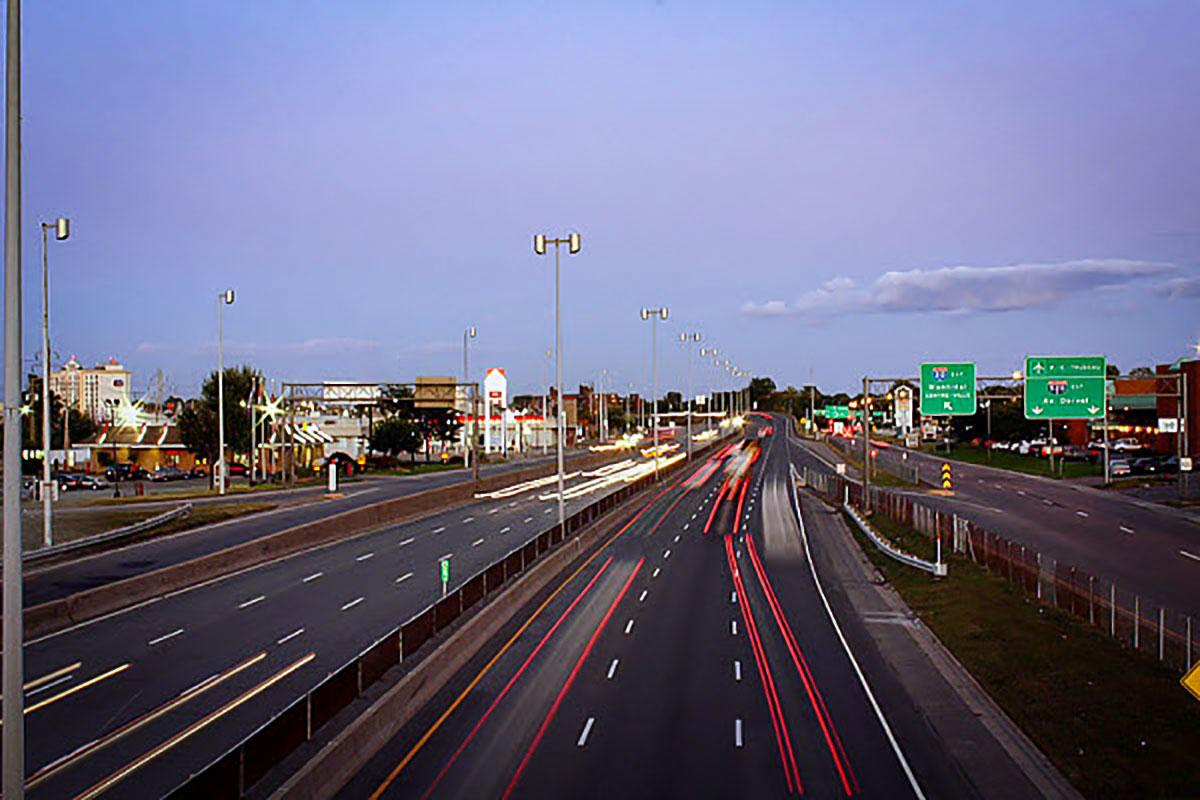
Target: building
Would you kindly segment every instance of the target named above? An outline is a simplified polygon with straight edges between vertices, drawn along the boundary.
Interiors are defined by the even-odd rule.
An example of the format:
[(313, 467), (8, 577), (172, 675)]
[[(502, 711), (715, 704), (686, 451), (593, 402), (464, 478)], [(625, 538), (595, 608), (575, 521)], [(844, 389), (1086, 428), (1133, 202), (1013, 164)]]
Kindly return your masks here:
[(141, 424), (133, 426), (119, 426), (104, 425), (96, 435), (78, 444), (75, 448), (87, 451), (86, 471), (94, 473), (103, 471), (107, 467), (115, 463), (134, 463), (148, 471), (167, 466), (177, 467), (186, 471), (192, 469), (197, 463), (194, 454), (183, 445), (178, 427), (173, 424)]
[(84, 367), (73, 355), (62, 369), (50, 372), (50, 389), (74, 410), (84, 413), (96, 421), (103, 421), (109, 417), (108, 404), (116, 403), (127, 404), (131, 401), (131, 373), (113, 358), (90, 369)]

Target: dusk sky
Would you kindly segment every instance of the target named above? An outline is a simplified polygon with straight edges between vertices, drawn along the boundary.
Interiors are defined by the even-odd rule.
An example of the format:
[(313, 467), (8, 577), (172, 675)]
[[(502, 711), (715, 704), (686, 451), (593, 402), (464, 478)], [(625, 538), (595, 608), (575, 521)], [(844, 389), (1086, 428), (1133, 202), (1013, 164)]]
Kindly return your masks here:
[(553, 335), (553, 259), (532, 253), (532, 234), (581, 232), (584, 252), (562, 261), (566, 384), (592, 381), (605, 368), (618, 389), (648, 384), (650, 331), (638, 308), (668, 305), (672, 316), (659, 330), (664, 386), (681, 387), (685, 367), (677, 333), (697, 330), (744, 368), (789, 384), (848, 390), (863, 375), (915, 374), (922, 359), (976, 359), (982, 375), (1019, 369), (1026, 354), (1105, 354), (1124, 370), (1193, 353), (1200, 331), (1200, 5), (1194, 2), (816, 3), (778, 2), (439, 3), (94, 1), (24, 4), (25, 356), (37, 351), (40, 302), (40, 220), (70, 216), (73, 238), (51, 248), (54, 351), (92, 362), (114, 356), (133, 368), (135, 389), (144, 390), (158, 367), (185, 396), (215, 364), (216, 294), (228, 286), (239, 294), (225, 316), (226, 363), (250, 362), (277, 380), (411, 380), (418, 375), (459, 375), (463, 327), (477, 325), (472, 365), (506, 367), (513, 391), (535, 391)]

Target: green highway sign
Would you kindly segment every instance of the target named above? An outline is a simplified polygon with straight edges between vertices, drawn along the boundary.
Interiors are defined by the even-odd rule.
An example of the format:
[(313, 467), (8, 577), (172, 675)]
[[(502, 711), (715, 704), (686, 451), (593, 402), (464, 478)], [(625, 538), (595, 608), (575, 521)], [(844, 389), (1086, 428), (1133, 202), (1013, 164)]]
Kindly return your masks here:
[(1026, 358), (1024, 401), (1024, 414), (1027, 419), (1088, 419), (1103, 418), (1105, 410), (1106, 378), (1106, 358), (1101, 356), (1059, 357), (1039, 357), (1031, 356)]
[(972, 362), (959, 363), (937, 362), (921, 363), (920, 414), (936, 416), (947, 415), (974, 415), (977, 410), (976, 385), (976, 365)]
[(837, 420), (848, 419), (852, 416), (849, 407), (844, 405), (833, 405), (827, 406), (823, 409), (826, 419)]

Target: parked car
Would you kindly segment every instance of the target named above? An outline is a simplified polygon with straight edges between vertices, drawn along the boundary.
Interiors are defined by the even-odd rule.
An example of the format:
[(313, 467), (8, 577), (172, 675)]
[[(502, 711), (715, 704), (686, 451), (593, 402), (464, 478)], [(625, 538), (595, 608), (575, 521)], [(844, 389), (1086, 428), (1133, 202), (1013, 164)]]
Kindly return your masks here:
[(172, 466), (164, 466), (156, 469), (150, 474), (149, 479), (154, 482), (166, 482), (186, 479), (189, 475), (179, 468)]
[(1154, 457), (1140, 457), (1133, 460), (1131, 464), (1131, 469), (1134, 474), (1158, 474), (1160, 471), (1160, 463), (1158, 459)]
[(78, 488), (81, 490), (96, 491), (101, 491), (109, 488), (110, 484), (104, 479), (98, 476), (82, 475), (79, 479), (79, 484)]
[(127, 480), (139, 480), (146, 479), (148, 475), (147, 471), (139, 465), (131, 463), (120, 463), (109, 466), (104, 472), (106, 479), (113, 482)]
[(60, 473), (54, 477), (59, 486), (59, 492), (65, 492), (80, 488), (81, 475), (76, 473)]
[(1130, 462), (1123, 459), (1118, 459), (1110, 462), (1109, 468), (1111, 477), (1126, 477), (1130, 476), (1132, 471)]
[(194, 465), (190, 472), (189, 476), (193, 478), (200, 478), (207, 477), (209, 473), (208, 467), (204, 465)]
[(1039, 448), (1038, 453), (1043, 457), (1048, 457), (1052, 454), (1056, 456), (1060, 456), (1064, 454), (1064, 446), (1057, 444), (1052, 444), (1046, 443)]
[(233, 476), (244, 476), (248, 474), (248, 468), (246, 465), (236, 462), (230, 462), (227, 466), (228, 475)]
[(1160, 460), (1160, 472), (1167, 474), (1179, 473), (1179, 458), (1173, 455)]
[(1119, 439), (1112, 444), (1112, 449), (1117, 452), (1122, 452), (1127, 453), (1140, 451), (1143, 447), (1139, 440), (1135, 438), (1130, 437)]
[(1093, 456), (1087, 448), (1076, 446), (1067, 446), (1062, 449), (1062, 458), (1066, 461), (1078, 461), (1083, 462), (1092, 460)]

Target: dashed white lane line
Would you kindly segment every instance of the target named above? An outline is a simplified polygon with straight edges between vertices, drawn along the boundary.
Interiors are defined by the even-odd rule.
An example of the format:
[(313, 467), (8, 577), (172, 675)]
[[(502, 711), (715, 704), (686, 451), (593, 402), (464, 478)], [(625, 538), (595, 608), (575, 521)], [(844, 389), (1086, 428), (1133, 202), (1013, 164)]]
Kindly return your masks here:
[(690, 525), (690, 523), (685, 523), (683, 526), (683, 530), (688, 530)]
[(543, 511), (544, 514), (548, 514), (552, 513), (553, 509), (549, 508), (548, 508)]
[(355, 558), (356, 562), (361, 562), (369, 559), (375, 556), (375, 552), (369, 552), (359, 556)]
[(522, 521), (526, 524), (530, 523), (534, 520), (533, 519), (532, 517), (527, 517)]
[(1020, 496), (1025, 496), (1026, 492), (1023, 490), (1017, 490), (1017, 494)]
[(1196, 561), (1200, 561), (1200, 556), (1180, 549), (1179, 554), (1185, 557)]
[(515, 507), (519, 504), (518, 503), (517, 501), (512, 501), (507, 505), (510, 507)]
[(638, 603), (639, 601), (639, 603), (644, 602), (644, 601), (648, 594), (648, 590), (643, 590), (643, 591), (639, 597)]
[(671, 553), (671, 549), (667, 549), (664, 553), (664, 559), (668, 559)]
[(617, 669), (619, 663), (619, 659), (614, 658), (611, 663), (610, 667), (607, 674), (607, 679), (611, 680), (614, 676)]
[(181, 628), (151, 640), (146, 643), (150, 646), (154, 646), (177, 636), (183, 633), (185, 629)]
[(654, 578), (658, 576), (661, 570), (661, 568), (656, 567), (653, 573), (652, 574), (652, 578)]
[(511, 527), (510, 526), (506, 526), (499, 531), (500, 534), (504, 534), (510, 531)]
[(244, 609), (252, 606), (264, 600), (265, 600), (265, 595), (260, 595), (243, 602), (238, 605), (238, 609)]
[(691, 516), (691, 520), (695, 520), (697, 515), (698, 514), (694, 513)]
[(742, 720), (739, 718), (735, 720), (735, 747), (740, 749), (743, 745)]
[(1089, 517), (1089, 513), (1080, 510), (1075, 512), (1077, 516), (1079, 516), (1085, 518)]
[(734, 669), (735, 681), (740, 682), (742, 679), (742, 673), (740, 660), (733, 660)]
[(439, 562), (445, 560), (451, 559), (453, 557), (453, 553), (448, 553), (438, 558), (440, 559), (437, 559)]
[(1136, 532), (1132, 528), (1122, 525), (1118, 528), (1124, 533), (1129, 534), (1133, 534)]
[(396, 584), (401, 583), (411, 578), (414, 573), (410, 572), (398, 577), (395, 581)]
[(434, 529), (433, 533), (435, 534), (439, 534), (445, 531), (447, 527), (443, 526), (439, 526), (439, 527)]
[(681, 537), (680, 536), (678, 533), (674, 538), (674, 542), (677, 543), (679, 542)]
[(461, 521), (465, 524), (468, 524), (473, 522), (474, 520), (474, 516), (470, 516), (465, 518)]
[(484, 538), (479, 538), (481, 539), (478, 539), (472, 543), (472, 547), (477, 547), (481, 545), (484, 541)]
[(586, 743), (589, 734), (594, 723), (594, 718), (589, 716), (584, 726), (577, 742), (577, 747), (583, 747)]
[(403, 547), (414, 542), (415, 541), (414, 537), (409, 537), (399, 542), (399, 546)]
[(624, 631), (627, 636), (632, 630), (634, 624), (634, 620), (630, 619), (627, 623)]
[(732, 619), (731, 624), (731, 634), (737, 636), (737, 621)]
[(308, 583), (317, 579), (323, 576), (323, 572), (317, 572), (308, 576), (302, 580), (302, 583)]
[(281, 645), (303, 634), (305, 630), (304, 628), (300, 628), (288, 634), (277, 641), (276, 645)]
[(737, 600), (737, 595), (736, 590), (731, 592), (731, 603), (732, 603), (736, 604)]
[(488, 512), (489, 515), (493, 515), (497, 513), (501, 510), (499, 507), (495, 507), (497, 508), (490, 509)]
[(1043, 499), (1042, 501), (1044, 505), (1049, 505), (1047, 506), (1054, 505), (1052, 501), (1048, 499)]
[(344, 612), (356, 606), (364, 601), (365, 597), (359, 597), (354, 600), (350, 601), (343, 605), (342, 605), (340, 610)]

